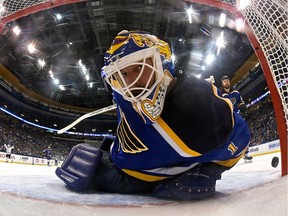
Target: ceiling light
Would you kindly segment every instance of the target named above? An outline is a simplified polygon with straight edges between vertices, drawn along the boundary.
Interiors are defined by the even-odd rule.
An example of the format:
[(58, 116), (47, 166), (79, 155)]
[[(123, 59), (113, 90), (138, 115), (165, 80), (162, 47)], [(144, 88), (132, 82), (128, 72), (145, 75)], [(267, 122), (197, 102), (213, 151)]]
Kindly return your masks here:
[(216, 41), (216, 45), (219, 47), (224, 47), (224, 32), (222, 31)]
[(61, 20), (62, 19), (62, 15), (60, 14), (56, 14), (56, 18), (57, 20)]
[(186, 10), (186, 12), (188, 16), (189, 23), (192, 23), (192, 15), (193, 11), (191, 7), (190, 8)]
[(216, 41), (216, 44), (218, 48), (217, 51), (217, 55), (219, 55), (220, 51), (221, 48), (225, 47), (224, 36), (224, 32), (222, 31)]
[(19, 27), (17, 26), (15, 26), (12, 31), (13, 31), (16, 36), (18, 36), (19, 35), (21, 31)]
[(219, 19), (219, 25), (220, 27), (224, 27), (225, 26), (226, 18), (226, 14), (222, 13), (221, 12)]
[(88, 71), (84, 64), (83, 65), (81, 58), (77, 63), (79, 67), (80, 72), (81, 72), (85, 75), (87, 75), (85, 76), (87, 81), (88, 80), (90, 79), (88, 78), (87, 80), (87, 76)]
[(38, 59), (38, 62), (39, 66), (43, 68), (45, 65), (46, 64), (44, 60), (42, 59)]
[(205, 60), (205, 62), (208, 66), (209, 65), (214, 61), (215, 57), (213, 54), (208, 54)]
[(236, 19), (235, 23), (236, 31), (239, 32), (243, 32), (244, 31), (244, 27), (245, 23), (243, 19), (239, 18), (237, 19)]
[(65, 87), (61, 84), (60, 86), (59, 84), (59, 89), (63, 91), (65, 90)]
[(35, 44), (33, 42), (29, 44), (27, 48), (29, 49), (27, 50), (31, 53), (34, 53), (36, 51)]
[(60, 83), (58, 79), (54, 79), (53, 82), (54, 80), (54, 84), (58, 85)]
[(86, 75), (87, 77), (86, 73), (87, 75), (87, 70), (84, 64), (83, 66), (82, 64), (81, 69), (82, 73)]
[(89, 74), (86, 74), (85, 78), (88, 82), (90, 79)]

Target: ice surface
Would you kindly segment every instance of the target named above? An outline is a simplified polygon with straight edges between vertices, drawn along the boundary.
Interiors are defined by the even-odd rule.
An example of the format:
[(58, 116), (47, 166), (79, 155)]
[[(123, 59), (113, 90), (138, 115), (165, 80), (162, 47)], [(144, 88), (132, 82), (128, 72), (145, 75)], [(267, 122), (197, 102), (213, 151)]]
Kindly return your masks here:
[(217, 216), (233, 216), (237, 215), (246, 216), (271, 216), (288, 216), (287, 205), (288, 201), (287, 196), (287, 177), (281, 177), (280, 164), (275, 169), (271, 165), (272, 159), (275, 155), (279, 157), (279, 153), (262, 156), (254, 157), (252, 163), (247, 163), (242, 160), (234, 167), (222, 175), (222, 180), (217, 182), (217, 193), (215, 197), (202, 200), (187, 202), (168, 201), (146, 196), (107, 194), (100, 193), (86, 194), (76, 193), (67, 189), (62, 181), (54, 174), (56, 167), (39, 166), (15, 164), (0, 163), (0, 216), (35, 216), (43, 215), (80, 216), (84, 215), (95, 216), (109, 215), (118, 216), (140, 215), (159, 216), (163, 215), (188, 216), (214, 215)]

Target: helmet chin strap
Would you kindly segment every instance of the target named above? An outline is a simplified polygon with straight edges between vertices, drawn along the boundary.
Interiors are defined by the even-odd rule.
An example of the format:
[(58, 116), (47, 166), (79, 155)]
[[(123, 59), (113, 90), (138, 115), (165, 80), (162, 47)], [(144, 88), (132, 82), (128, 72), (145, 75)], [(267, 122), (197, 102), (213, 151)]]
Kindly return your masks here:
[(147, 98), (142, 101), (136, 102), (133, 107), (141, 116), (146, 124), (152, 124), (157, 121), (157, 120), (160, 116), (163, 110), (165, 98), (167, 91), (168, 88), (172, 80), (171, 76), (165, 75), (164, 75), (163, 79), (159, 84), (155, 90), (156, 92), (153, 98), (152, 99), (148, 98)]

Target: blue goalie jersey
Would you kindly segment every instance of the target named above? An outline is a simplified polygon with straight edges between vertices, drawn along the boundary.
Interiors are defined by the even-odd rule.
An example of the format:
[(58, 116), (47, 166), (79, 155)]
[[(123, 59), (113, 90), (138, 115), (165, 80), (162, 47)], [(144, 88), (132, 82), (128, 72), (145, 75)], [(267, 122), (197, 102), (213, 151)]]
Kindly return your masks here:
[(176, 84), (171, 91), (167, 94), (163, 111), (160, 118), (151, 124), (147, 124), (142, 116), (138, 113), (136, 108), (119, 94), (114, 92), (115, 99), (117, 103), (119, 123), (117, 130), (117, 137), (111, 148), (111, 158), (117, 167), (127, 174), (139, 179), (146, 181), (157, 181), (180, 174), (190, 169), (199, 163), (214, 162), (227, 167), (227, 170), (234, 165), (244, 154), (250, 139), (249, 131), (246, 123), (238, 114), (233, 112), (233, 106), (229, 99), (223, 98), (218, 94), (218, 89), (212, 84), (204, 80), (200, 80), (194, 77), (183, 74), (178, 79)]

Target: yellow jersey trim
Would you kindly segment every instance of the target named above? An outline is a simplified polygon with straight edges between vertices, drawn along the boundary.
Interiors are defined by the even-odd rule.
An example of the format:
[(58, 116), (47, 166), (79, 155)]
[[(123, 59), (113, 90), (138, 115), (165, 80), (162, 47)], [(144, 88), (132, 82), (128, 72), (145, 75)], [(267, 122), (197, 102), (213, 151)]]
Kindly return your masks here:
[(135, 178), (143, 180), (149, 182), (153, 182), (162, 180), (167, 178), (169, 177), (159, 176), (155, 176), (147, 174), (144, 174), (140, 172), (132, 170), (126, 169), (122, 169), (122, 171), (131, 176), (135, 177)]

